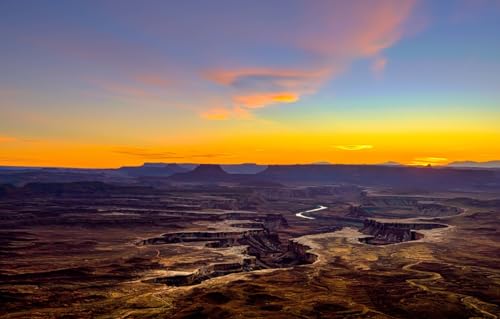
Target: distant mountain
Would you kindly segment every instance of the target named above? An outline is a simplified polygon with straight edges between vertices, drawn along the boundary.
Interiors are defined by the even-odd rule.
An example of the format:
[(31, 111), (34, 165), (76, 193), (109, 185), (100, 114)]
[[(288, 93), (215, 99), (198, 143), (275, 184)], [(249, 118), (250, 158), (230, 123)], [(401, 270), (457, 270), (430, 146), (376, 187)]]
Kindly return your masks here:
[[(0, 171), (0, 184), (11, 184), (15, 186), (22, 186), (33, 182), (38, 183), (99, 182), (113, 184), (150, 186), (159, 183), (163, 185), (172, 182), (216, 183), (220, 182), (241, 185), (256, 185), (269, 186), (274, 183), (349, 184), (365, 186), (375, 186), (429, 190), (500, 189), (500, 161), (492, 161), (487, 163), (465, 162), (456, 162), (446, 166), (431, 169), (423, 167), (400, 166), (392, 163), (385, 165), (339, 165), (335, 164), (327, 165), (271, 165), (259, 172), (253, 173), (257, 169), (263, 169), (262, 165), (250, 164), (242, 164), (229, 166), (225, 171), (220, 165), (203, 164), (190, 171), (185, 167), (176, 164), (150, 163), (135, 167), (123, 167), (119, 169), (85, 169), (53, 168), (30, 170), (16, 169)], [(88, 186), (95, 189), (96, 194), (101, 192), (100, 185), (87, 184), (87, 185), (73, 185), (73, 191), (78, 187)], [(3, 195), (10, 192), (9, 187), (1, 187)], [(226, 170), (245, 173), (228, 173)], [(54, 185), (49, 187), (58, 192)], [(66, 188), (61, 192), (67, 192)]]
[(23, 171), (30, 170), (38, 170), (42, 168), (38, 167), (32, 167), (14, 166), (0, 166), (0, 171), (18, 171), (25, 170)]
[(199, 164), (193, 163), (177, 163), (177, 165), (185, 169), (190, 170), (194, 170), (197, 166), (198, 168)]
[(233, 174), (256, 174), (265, 170), (268, 166), (266, 165), (258, 165), (254, 163), (245, 163), (241, 164), (229, 164), (221, 165), (222, 169), (228, 173)]
[(456, 161), (448, 164), (449, 167), (453, 167), (474, 168), (500, 168), (500, 160), (497, 160), (493, 161), (480, 162), (472, 161)]
[(404, 166), (401, 163), (393, 161), (389, 161), (385, 162), (377, 165), (384, 166)]
[(201, 164), (193, 170), (188, 172), (178, 173), (171, 176), (167, 179), (174, 181), (183, 182), (225, 182), (236, 181), (239, 176), (249, 176), (242, 174), (230, 174), (223, 170), (220, 165), (210, 164)]
[(312, 165), (331, 165), (333, 164), (327, 161), (317, 161), (319, 162), (314, 162), (310, 164)]
[(494, 170), (481, 170), (448, 168), (430, 169), (423, 167), (393, 166), (365, 165), (271, 165), (263, 172), (256, 174), (255, 178), (283, 183), (290, 182), (294, 183), (298, 182), (351, 184), (367, 186), (382, 186), (402, 188), (414, 188), (431, 190), (440, 189), (487, 188), (500, 188), (500, 174)]
[(167, 177), (177, 173), (188, 172), (190, 169), (181, 166), (177, 164), (157, 163), (145, 163), (141, 166), (133, 167), (122, 167), (118, 169), (118, 171), (126, 174), (133, 177)]

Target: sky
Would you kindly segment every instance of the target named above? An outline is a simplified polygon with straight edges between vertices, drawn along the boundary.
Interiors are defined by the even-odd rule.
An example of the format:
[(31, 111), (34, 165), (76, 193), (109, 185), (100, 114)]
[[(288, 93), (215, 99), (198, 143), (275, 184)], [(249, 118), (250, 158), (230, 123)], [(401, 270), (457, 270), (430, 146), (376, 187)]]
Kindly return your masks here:
[(240, 163), (282, 164), (319, 162), (376, 164), (391, 161), (412, 165), (440, 165), (463, 160), (487, 161), (500, 159), (500, 0), (409, 0), (337, 1), (333, 0), (177, 1), (94, 1), (2, 0), (0, 4), (0, 165), (26, 166), (115, 167), (153, 162)]

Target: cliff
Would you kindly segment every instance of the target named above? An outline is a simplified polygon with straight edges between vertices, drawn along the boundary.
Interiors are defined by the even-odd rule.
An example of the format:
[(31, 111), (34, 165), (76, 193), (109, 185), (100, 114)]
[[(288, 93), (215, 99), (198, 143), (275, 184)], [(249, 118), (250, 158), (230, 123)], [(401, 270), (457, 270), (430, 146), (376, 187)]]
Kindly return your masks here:
[(447, 225), (432, 223), (413, 223), (391, 222), (383, 222), (371, 219), (366, 219), (361, 232), (365, 234), (371, 235), (374, 237), (364, 239), (365, 242), (370, 244), (381, 245), (409, 241), (422, 238), (423, 235), (419, 234), (416, 230), (423, 229), (430, 229), (447, 227)]

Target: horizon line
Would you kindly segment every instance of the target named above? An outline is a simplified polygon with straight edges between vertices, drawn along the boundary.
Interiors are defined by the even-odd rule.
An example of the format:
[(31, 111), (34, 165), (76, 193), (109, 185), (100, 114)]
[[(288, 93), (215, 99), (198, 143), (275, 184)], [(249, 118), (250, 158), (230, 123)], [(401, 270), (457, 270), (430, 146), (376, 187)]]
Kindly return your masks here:
[(172, 164), (181, 165), (217, 165), (221, 166), (230, 165), (245, 165), (268, 166), (307, 166), (305, 165), (314, 166), (374, 166), (397, 167), (420, 167), (425, 168), (429, 167), (442, 168), (487, 168), (491, 169), (500, 168), (500, 167), (466, 166), (452, 166), (449, 164), (457, 164), (463, 162), (470, 162), (476, 164), (481, 164), (499, 161), (499, 160), (493, 160), (481, 162), (463, 160), (465, 161), (456, 161), (445, 164), (432, 163), (418, 164), (407, 164), (389, 161), (384, 163), (338, 163), (320, 162), (279, 164), (281, 163), (266, 164), (251, 162), (227, 163), (207, 163), (185, 162), (143, 162), (142, 164), (132, 165), (124, 165), (112, 167), (100, 167), (78, 166), (44, 166), (22, 165), (0, 165), (0, 168), (9, 168), (13, 169), (17, 168), (22, 169), (71, 169), (94, 170), (106, 170), (119, 169), (125, 167), (141, 167), (147, 164), (163, 164), (168, 165)]

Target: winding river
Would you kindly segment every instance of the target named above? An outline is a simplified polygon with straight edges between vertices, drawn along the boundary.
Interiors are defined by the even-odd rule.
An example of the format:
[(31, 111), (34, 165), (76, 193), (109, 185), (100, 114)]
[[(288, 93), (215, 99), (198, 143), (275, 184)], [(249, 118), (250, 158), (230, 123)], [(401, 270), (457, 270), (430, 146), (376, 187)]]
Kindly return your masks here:
[(316, 208), (301, 212), (294, 214), (298, 217), (306, 219), (316, 219), (313, 217), (304, 215), (304, 214), (309, 213), (315, 212), (327, 209), (328, 207), (320, 205)]

